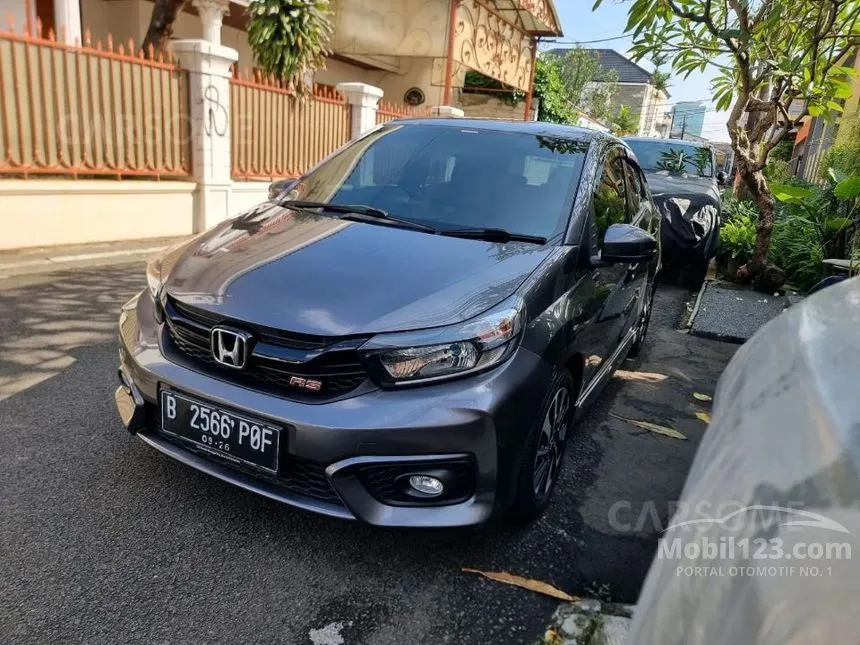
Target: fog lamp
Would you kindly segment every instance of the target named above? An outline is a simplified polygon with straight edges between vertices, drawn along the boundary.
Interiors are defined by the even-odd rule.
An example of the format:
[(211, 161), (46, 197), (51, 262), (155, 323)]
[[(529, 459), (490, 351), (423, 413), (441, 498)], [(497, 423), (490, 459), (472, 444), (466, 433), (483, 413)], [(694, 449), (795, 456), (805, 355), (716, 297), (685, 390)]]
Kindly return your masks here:
[(413, 475), (409, 477), (409, 484), (414, 490), (424, 495), (435, 497), (441, 495), (444, 490), (444, 486), (441, 480), (435, 477), (424, 475)]

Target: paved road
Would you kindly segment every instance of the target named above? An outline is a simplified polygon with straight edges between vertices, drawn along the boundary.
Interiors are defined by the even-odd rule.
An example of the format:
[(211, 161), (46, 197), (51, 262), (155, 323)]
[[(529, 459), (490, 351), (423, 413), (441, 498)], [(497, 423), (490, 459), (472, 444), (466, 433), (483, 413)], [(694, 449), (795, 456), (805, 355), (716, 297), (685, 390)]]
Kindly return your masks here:
[[(692, 392), (710, 392), (735, 347), (674, 332), (686, 293), (674, 289), (660, 292), (651, 339), (642, 358), (624, 366), (633, 376), (615, 379), (578, 429), (568, 450), (566, 469), (550, 513), (529, 529), (504, 527), (482, 532), (423, 532), (383, 531), (294, 511), (198, 473), (155, 453), (122, 430), (112, 405), (116, 358), (114, 326), (118, 304), (143, 285), (142, 268), (128, 266), (0, 281), (0, 643), (228, 643), (353, 644), (534, 642), (557, 604), (553, 600), (461, 573), (461, 567), (510, 571), (550, 582), (570, 592), (634, 602), (655, 546), (653, 527), (635, 521), (653, 500), (658, 517), (665, 518), (667, 500), (676, 499), (704, 425), (692, 416), (697, 408)], [(647, 433), (607, 414), (671, 425), (690, 437), (686, 442)]]

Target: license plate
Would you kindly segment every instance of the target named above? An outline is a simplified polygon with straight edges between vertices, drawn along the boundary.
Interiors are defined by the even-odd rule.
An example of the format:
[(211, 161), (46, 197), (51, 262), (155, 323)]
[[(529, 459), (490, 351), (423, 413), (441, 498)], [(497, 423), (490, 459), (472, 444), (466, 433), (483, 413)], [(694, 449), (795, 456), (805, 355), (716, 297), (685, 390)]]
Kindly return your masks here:
[(203, 450), (227, 459), (251, 465), (273, 473), (277, 472), (278, 464), (280, 429), (264, 421), (230, 411), (166, 390), (161, 391), (161, 412), (162, 430), (167, 433), (190, 441)]

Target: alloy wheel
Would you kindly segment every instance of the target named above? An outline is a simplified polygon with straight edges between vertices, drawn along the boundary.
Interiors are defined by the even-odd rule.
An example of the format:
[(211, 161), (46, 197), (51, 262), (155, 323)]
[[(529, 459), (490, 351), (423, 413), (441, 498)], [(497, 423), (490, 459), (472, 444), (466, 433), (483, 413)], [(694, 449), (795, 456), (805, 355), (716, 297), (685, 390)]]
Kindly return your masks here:
[(563, 448), (569, 423), (570, 403), (570, 395), (567, 387), (561, 387), (554, 394), (546, 412), (541, 429), (537, 447), (533, 472), (533, 488), (536, 498), (544, 498), (551, 490), (559, 471), (563, 454)]

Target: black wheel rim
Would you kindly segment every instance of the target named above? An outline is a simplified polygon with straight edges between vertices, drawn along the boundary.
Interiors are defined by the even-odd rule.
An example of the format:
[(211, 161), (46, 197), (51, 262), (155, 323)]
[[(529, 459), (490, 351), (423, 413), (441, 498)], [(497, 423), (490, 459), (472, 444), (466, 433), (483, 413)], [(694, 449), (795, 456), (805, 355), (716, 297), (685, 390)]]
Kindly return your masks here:
[(565, 387), (561, 387), (554, 393), (543, 420), (537, 447), (533, 472), (533, 490), (536, 498), (541, 499), (547, 496), (552, 489), (558, 474), (563, 454), (563, 447), (567, 432), (570, 409), (570, 399), (569, 390)]

